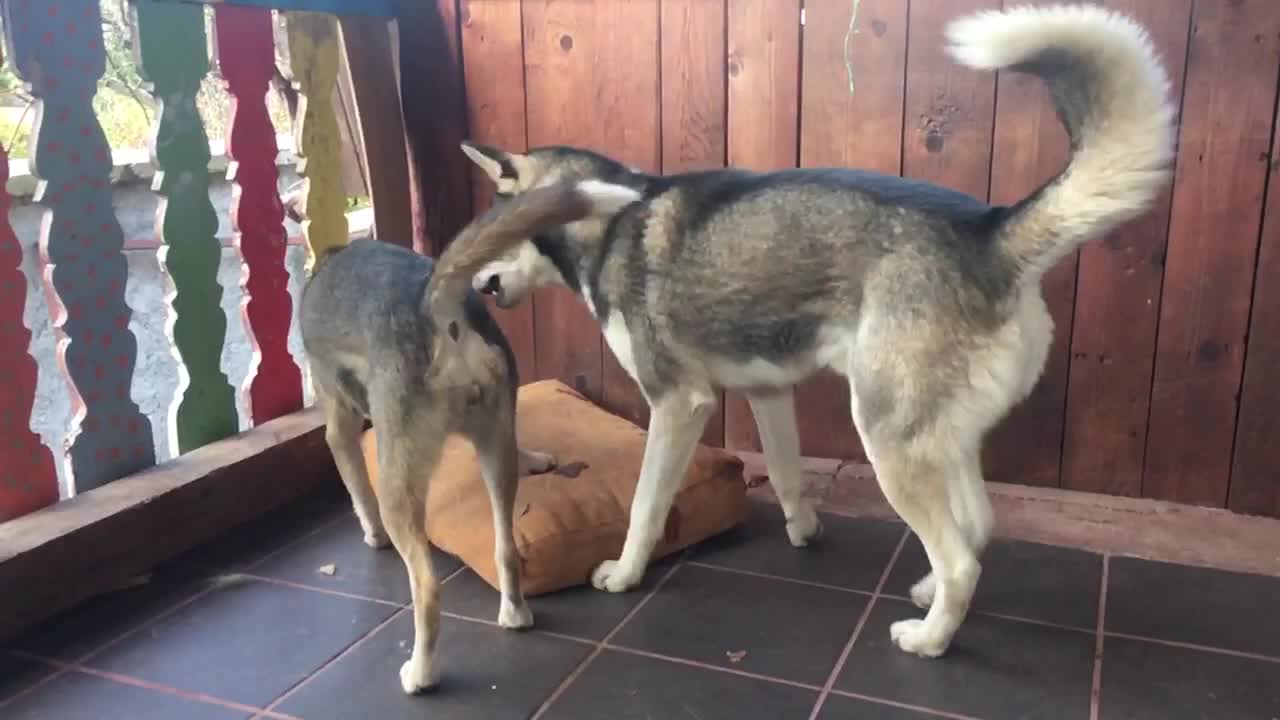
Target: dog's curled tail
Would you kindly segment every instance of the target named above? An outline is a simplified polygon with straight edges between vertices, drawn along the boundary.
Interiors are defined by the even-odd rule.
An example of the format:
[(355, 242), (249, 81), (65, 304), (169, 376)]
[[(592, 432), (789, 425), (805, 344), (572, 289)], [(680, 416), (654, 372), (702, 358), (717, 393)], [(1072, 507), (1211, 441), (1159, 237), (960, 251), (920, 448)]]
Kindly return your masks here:
[(471, 289), (472, 277), (486, 265), (533, 236), (559, 226), (591, 217), (606, 217), (615, 213), (641, 196), (632, 188), (591, 180), (574, 183), (564, 182), (527, 191), (491, 208), (464, 228), (442, 254), (434, 269), (424, 297), (436, 309), (460, 307), (465, 293)]
[(1175, 108), (1169, 96), (1169, 80), (1145, 29), (1130, 18), (1095, 6), (1016, 7), (1006, 10), (981, 12), (952, 22), (946, 31), (951, 53), (964, 66), (991, 70), (1005, 68), (1037, 75), (1046, 83), (1071, 142), (1070, 164), (1052, 180), (1012, 208), (996, 234), (1001, 248), (1026, 274), (1038, 276), (1087, 241), (1146, 211), (1169, 179), (1175, 150)]

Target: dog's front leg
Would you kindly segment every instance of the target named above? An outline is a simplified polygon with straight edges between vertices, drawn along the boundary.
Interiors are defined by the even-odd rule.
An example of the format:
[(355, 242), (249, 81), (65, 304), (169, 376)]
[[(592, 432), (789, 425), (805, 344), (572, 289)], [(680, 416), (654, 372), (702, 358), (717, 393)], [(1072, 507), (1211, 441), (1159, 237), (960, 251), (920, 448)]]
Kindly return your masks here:
[(592, 573), (592, 583), (596, 588), (613, 592), (621, 592), (634, 588), (642, 579), (654, 548), (661, 537), (676, 492), (686, 471), (703, 428), (716, 407), (715, 395), (709, 392), (688, 389), (669, 392), (652, 406), (647, 440), (640, 473), (631, 509), (628, 531), (620, 558), (615, 561), (604, 561)]

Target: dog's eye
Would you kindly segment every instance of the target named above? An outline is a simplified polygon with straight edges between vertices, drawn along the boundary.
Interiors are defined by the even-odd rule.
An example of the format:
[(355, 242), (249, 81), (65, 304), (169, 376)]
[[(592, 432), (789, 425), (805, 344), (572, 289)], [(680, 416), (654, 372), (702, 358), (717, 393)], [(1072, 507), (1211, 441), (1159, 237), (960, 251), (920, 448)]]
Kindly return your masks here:
[(487, 294), (498, 294), (501, 290), (501, 283), (499, 275), (490, 275), (482, 290), (482, 293)]

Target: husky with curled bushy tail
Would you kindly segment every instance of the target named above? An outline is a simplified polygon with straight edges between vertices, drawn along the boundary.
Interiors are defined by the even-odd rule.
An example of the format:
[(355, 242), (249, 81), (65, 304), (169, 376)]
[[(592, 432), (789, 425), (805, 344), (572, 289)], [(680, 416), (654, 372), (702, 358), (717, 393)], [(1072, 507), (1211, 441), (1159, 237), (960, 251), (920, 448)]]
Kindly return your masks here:
[(531, 239), (482, 267), (474, 285), (510, 307), (539, 285), (562, 284), (579, 293), (601, 325), (608, 345), (642, 390), (652, 409), (649, 437), (621, 557), (598, 566), (591, 579), (596, 587), (617, 593), (640, 582), (701, 429), (713, 412), (719, 387), (744, 393), (750, 402), (791, 543), (801, 547), (821, 534), (820, 521), (802, 485), (792, 387), (824, 366), (843, 374), (850, 382), (852, 416), (886, 497), (924, 545), (932, 570), (910, 593), (928, 615), (892, 624), (892, 640), (906, 652), (933, 657), (944, 653), (967, 612), (980, 572), (979, 558), (993, 531), (993, 512), (983, 484), (979, 453), (986, 433), (1029, 393), (1043, 370), (1053, 332), (1039, 282), (1046, 271), (1081, 245), (1146, 211), (1169, 179), (1176, 138), (1167, 76), (1145, 30), (1127, 17), (1093, 6), (1057, 6), (978, 13), (950, 23), (947, 34), (953, 58), (972, 68), (1031, 73), (1046, 82), (1071, 143), (1071, 161), (1056, 177), (1013, 206), (995, 206), (928, 183), (847, 169), (806, 169), (767, 173), (721, 170), (662, 177), (643, 174), (588, 150), (553, 146), (519, 154), (467, 143), (463, 149), (495, 182), (499, 197), (518, 195), (556, 181), (592, 179), (635, 193), (636, 200), (608, 218), (592, 218)]

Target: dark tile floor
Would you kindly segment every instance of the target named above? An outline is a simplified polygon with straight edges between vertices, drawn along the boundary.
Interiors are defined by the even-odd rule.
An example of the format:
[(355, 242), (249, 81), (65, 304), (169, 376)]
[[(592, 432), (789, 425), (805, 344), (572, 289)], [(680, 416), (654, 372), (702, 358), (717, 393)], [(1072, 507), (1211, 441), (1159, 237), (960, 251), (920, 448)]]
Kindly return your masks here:
[(788, 547), (776, 507), (759, 506), (747, 526), (652, 568), (643, 588), (621, 596), (580, 589), (533, 599), (538, 629), (518, 634), (495, 627), (497, 593), (450, 557), (436, 557), (446, 615), (439, 645), (443, 682), (434, 694), (409, 699), (401, 694), (397, 674), (412, 637), (406, 577), (396, 554), (366, 549), (341, 495), (311, 497), (160, 568), (144, 581), (90, 602), (11, 643), (0, 655), (0, 716), (8, 720), (267, 718), (436, 718), (657, 719), (661, 720), (1011, 718), (1276, 720), (1280, 715), (1280, 579), (1230, 574), (1022, 543), (996, 543), (987, 554), (975, 607), (944, 660), (923, 660), (898, 652), (888, 640), (889, 623), (920, 614), (903, 596), (925, 568), (924, 554), (899, 524), (828, 516), (823, 542), (802, 552)]

